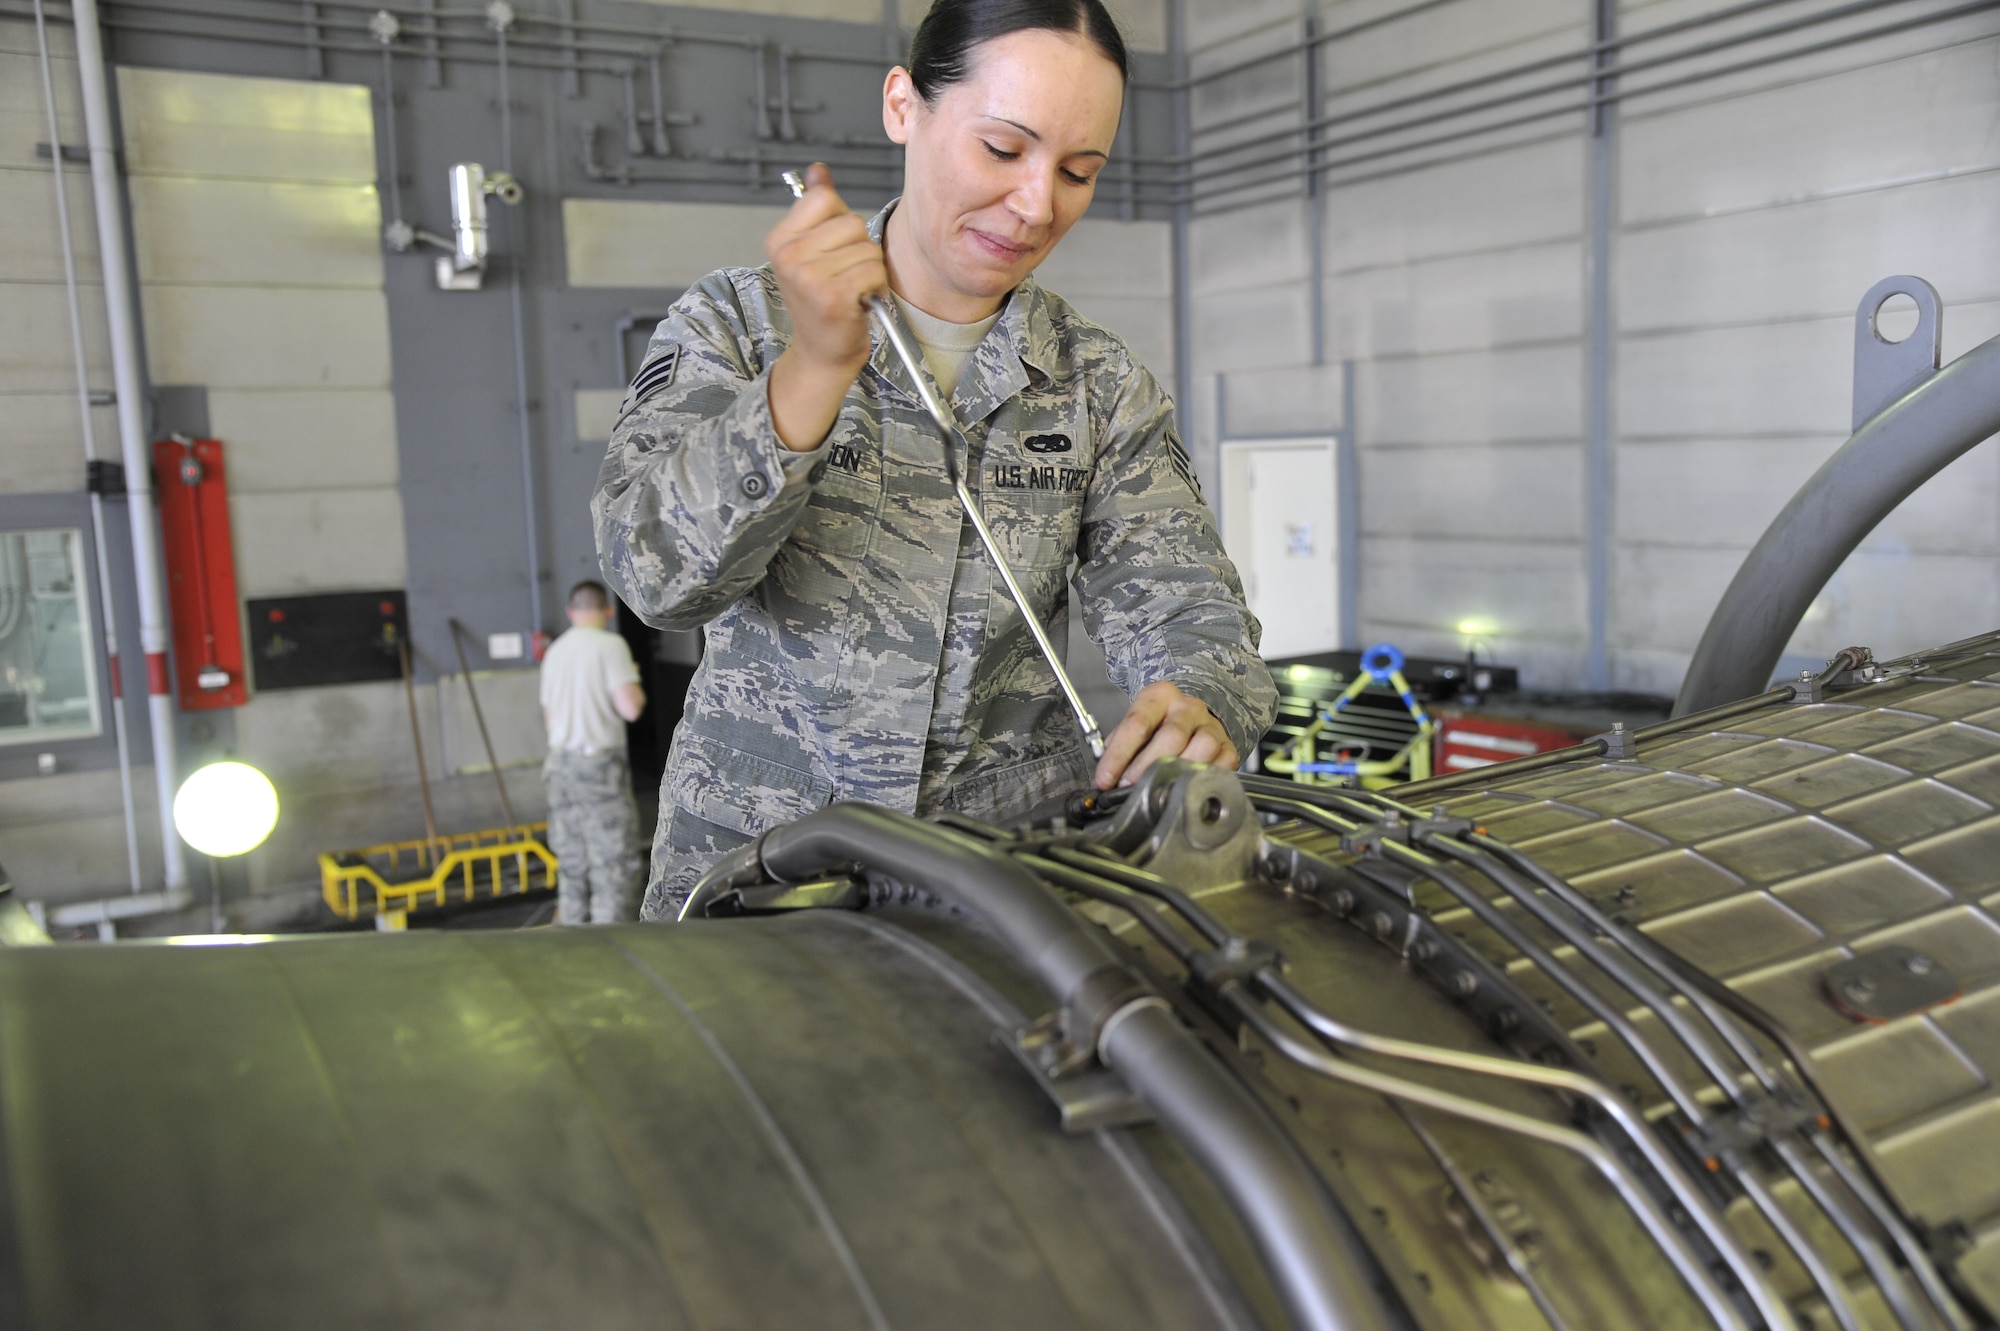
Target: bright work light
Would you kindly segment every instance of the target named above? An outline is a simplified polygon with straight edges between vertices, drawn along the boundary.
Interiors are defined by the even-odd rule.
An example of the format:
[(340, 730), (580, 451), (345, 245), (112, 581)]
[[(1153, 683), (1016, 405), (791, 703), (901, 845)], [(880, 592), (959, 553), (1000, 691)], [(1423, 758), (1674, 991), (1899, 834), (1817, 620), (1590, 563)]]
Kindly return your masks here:
[(226, 761), (208, 764), (188, 776), (174, 799), (173, 819), (180, 836), (191, 846), (209, 856), (224, 857), (243, 855), (263, 843), (275, 826), (279, 810), (277, 793), (268, 778), (255, 768), (240, 762)]

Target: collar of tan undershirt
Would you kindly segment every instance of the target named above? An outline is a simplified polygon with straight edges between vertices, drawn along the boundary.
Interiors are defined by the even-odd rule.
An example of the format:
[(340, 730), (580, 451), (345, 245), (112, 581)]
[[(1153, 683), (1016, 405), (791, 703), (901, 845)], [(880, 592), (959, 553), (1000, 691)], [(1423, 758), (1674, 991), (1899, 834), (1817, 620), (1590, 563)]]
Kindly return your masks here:
[(950, 397), (977, 347), (1000, 317), (1001, 309), (982, 320), (968, 324), (951, 323), (923, 312), (896, 295), (897, 307), (919, 343), (926, 366), (945, 398)]

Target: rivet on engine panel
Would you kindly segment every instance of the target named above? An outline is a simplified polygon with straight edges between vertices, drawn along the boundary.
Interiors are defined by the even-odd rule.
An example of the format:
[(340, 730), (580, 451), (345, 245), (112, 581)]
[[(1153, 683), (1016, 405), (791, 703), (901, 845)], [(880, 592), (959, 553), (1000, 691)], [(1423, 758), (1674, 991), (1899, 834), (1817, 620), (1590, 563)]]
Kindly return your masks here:
[(1461, 970), (1453, 974), (1450, 981), (1452, 992), (1460, 998), (1469, 998), (1478, 992), (1479, 984), (1478, 976), (1468, 970)]

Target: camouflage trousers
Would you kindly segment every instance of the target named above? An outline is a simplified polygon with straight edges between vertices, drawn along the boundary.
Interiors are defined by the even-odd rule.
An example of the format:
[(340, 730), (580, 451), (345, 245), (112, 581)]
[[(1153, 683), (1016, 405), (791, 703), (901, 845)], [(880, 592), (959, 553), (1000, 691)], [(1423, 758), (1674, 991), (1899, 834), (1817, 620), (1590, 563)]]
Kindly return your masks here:
[(706, 870), (726, 853), (748, 844), (754, 838), (736, 830), (717, 826), (667, 805), (664, 801), (652, 851), (650, 879), (646, 889), (641, 919), (656, 922), (673, 922), (678, 916), (680, 908)]
[(549, 846), (558, 859), (559, 922), (564, 925), (632, 921), (644, 868), (639, 841), (638, 819), (626, 756), (620, 752), (585, 754), (551, 750), (543, 766), (549, 806)]

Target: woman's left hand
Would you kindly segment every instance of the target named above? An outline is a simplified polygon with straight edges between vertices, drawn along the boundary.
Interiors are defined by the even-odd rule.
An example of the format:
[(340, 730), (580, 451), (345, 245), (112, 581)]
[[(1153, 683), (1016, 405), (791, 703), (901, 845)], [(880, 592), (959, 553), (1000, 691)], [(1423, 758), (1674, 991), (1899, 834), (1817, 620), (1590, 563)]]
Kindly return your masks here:
[(1234, 770), (1240, 759), (1222, 724), (1201, 700), (1186, 694), (1170, 681), (1160, 681), (1144, 687), (1134, 698), (1124, 718), (1106, 739), (1106, 748), (1093, 777), (1098, 790), (1130, 785), (1148, 768), (1162, 758), (1177, 757)]

